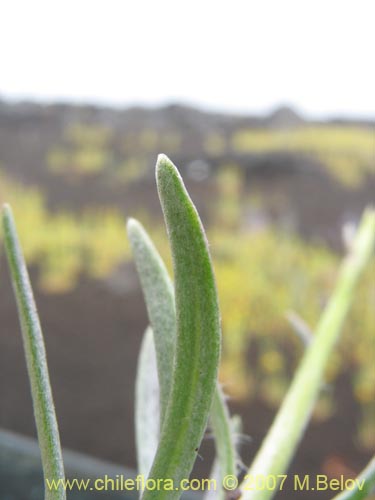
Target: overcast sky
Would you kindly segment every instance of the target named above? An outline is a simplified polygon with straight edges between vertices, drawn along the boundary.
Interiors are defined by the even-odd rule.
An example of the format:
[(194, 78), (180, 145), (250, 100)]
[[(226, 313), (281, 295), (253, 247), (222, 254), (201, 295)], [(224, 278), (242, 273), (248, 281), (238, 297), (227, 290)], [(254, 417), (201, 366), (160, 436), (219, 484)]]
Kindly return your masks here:
[(375, 69), (374, 58), (375, 36), (374, 30), (375, 0), (198, 0), (131, 0), (32, 0), (0, 0), (1, 9), (0, 50), (0, 97), (99, 102), (118, 105), (146, 104), (155, 105), (179, 101), (212, 109), (257, 113), (269, 110), (281, 104), (289, 104), (312, 116), (342, 114), (375, 117)]

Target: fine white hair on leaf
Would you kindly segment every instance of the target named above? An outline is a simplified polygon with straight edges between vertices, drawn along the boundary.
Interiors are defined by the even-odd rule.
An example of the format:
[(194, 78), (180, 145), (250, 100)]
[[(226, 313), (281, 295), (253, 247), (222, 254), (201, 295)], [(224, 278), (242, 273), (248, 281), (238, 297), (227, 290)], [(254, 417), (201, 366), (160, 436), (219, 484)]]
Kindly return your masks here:
[(159, 422), (160, 418), (159, 389), (155, 349), (152, 329), (148, 327), (144, 335), (139, 356), (136, 380), (135, 401), (135, 420), (136, 442), (138, 469), (139, 474), (147, 477), (150, 470), (157, 449), (159, 438)]

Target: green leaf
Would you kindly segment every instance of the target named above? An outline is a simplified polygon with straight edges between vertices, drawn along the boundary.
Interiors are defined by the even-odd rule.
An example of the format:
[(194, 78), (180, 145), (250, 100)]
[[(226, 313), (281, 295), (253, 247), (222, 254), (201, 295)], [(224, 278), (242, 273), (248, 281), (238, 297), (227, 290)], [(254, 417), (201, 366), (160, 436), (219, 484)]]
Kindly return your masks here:
[[(8, 205), (4, 205), (2, 212), (2, 219), (5, 245), (13, 286), (18, 308), (18, 313), (21, 325), (23, 343), (31, 389), (34, 411), (45, 481), (64, 480), (64, 470), (58, 429), (48, 372), (44, 340), (30, 282), (18, 237), (11, 209)], [(57, 491), (52, 491), (45, 485), (45, 500), (64, 500), (66, 497), (64, 489), (61, 485)]]
[[(158, 332), (159, 343), (156, 345), (157, 357), (161, 360), (158, 364), (158, 373), (159, 379), (171, 383), (173, 372), (173, 360), (174, 346), (170, 348), (170, 341), (176, 342), (176, 320), (173, 285), (163, 261), (161, 257), (144, 228), (139, 222), (133, 219), (129, 219), (127, 226), (128, 233), (141, 283), (152, 328)], [(237, 456), (234, 433), (229, 418), (229, 412), (221, 389), (217, 385), (211, 410), (211, 426), (214, 434), (216, 450), (219, 459), (221, 478), (227, 475), (236, 473)], [(223, 497), (224, 493), (217, 493), (218, 498)]]
[[(225, 401), (225, 398), (219, 386), (216, 393), (213, 399), (220, 398), (218, 407), (214, 409), (215, 403), (211, 407), (211, 425), (215, 439), (216, 454), (210, 475), (210, 479), (215, 479), (217, 487), (216, 491), (212, 489), (206, 491), (203, 498), (205, 500), (227, 500), (227, 491), (220, 487), (223, 483), (225, 476), (236, 476), (241, 464), (238, 451), (242, 429), (242, 418), (238, 415), (233, 415), (230, 419), (228, 408)], [(212, 423), (215, 419), (214, 414), (218, 421), (216, 425)]]
[(159, 395), (159, 387), (154, 340), (152, 328), (148, 327), (144, 335), (138, 360), (135, 396), (135, 421), (136, 441), (138, 472), (146, 478), (149, 474), (159, 441), (159, 418), (160, 414)]
[[(219, 470), (219, 480), (216, 484), (221, 485), (224, 477), (228, 475), (236, 476), (238, 459), (236, 449), (236, 442), (234, 430), (230, 418), (229, 412), (224, 398), (224, 394), (218, 384), (215, 392), (211, 409), (210, 418), (211, 427), (215, 438), (215, 443), (216, 453)], [(216, 498), (220, 500), (225, 498), (225, 493), (222, 489), (216, 492)]]
[(335, 496), (332, 500), (361, 500), (366, 498), (374, 492), (375, 484), (375, 456), (374, 456), (364, 470), (358, 476), (355, 481), (356, 487), (352, 490), (346, 490), (342, 492)]
[[(176, 303), (177, 333), (176, 351), (171, 393), (162, 427), (160, 442), (150, 474), (151, 479), (171, 479), (175, 486), (189, 477), (206, 427), (216, 385), (218, 366), (220, 354), (220, 322), (216, 287), (207, 243), (201, 221), (176, 168), (164, 155), (159, 155), (156, 170), (158, 190), (170, 242), (174, 268)], [(155, 498), (159, 500), (168, 499), (178, 499), (181, 495), (180, 491), (166, 491), (162, 486), (160, 491), (146, 490), (143, 496), (144, 500)]]
[[(332, 296), (319, 322), (312, 342), (305, 352), (299, 367), (286, 396), (268, 433), (249, 471), (252, 476), (283, 474), (287, 468), (306, 427), (321, 387), (325, 368), (339, 335), (354, 294), (355, 288), (361, 274), (370, 259), (374, 247), (375, 233), (375, 211), (369, 210), (363, 215), (361, 223), (349, 254), (342, 264), (336, 286)], [(263, 490), (265, 491), (244, 491), (241, 500), (267, 500), (273, 497), (276, 491)]]
[(171, 389), (176, 333), (176, 324), (173, 286), (167, 272), (166, 267), (148, 235), (139, 222), (134, 219), (129, 219), (127, 223), (127, 231), (141, 284), (144, 295), (149, 318), (154, 333), (160, 388), (161, 414), (160, 422), (162, 425)]

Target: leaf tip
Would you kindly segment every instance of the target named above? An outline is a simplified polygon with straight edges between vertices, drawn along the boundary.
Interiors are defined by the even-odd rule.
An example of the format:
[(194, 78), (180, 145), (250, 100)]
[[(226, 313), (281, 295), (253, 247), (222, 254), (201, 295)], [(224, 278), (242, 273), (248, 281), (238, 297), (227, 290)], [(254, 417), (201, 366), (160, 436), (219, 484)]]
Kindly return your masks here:
[(162, 165), (167, 163), (171, 163), (170, 159), (163, 153), (159, 153), (157, 159), (157, 168)]
[(178, 169), (172, 161), (164, 154), (159, 154), (156, 165), (156, 182), (162, 207), (165, 205), (163, 201), (169, 191), (169, 197), (174, 197), (170, 192), (170, 190), (174, 191), (173, 184), (176, 188), (178, 186), (182, 187), (185, 192), (186, 190), (184, 182)]
[(157, 182), (165, 174), (169, 175), (173, 173), (176, 175), (180, 176), (180, 175), (177, 168), (169, 158), (164, 154), (159, 154), (157, 159), (156, 166), (156, 174)]
[(128, 234), (128, 235), (130, 234), (139, 227), (139, 223), (136, 219), (132, 218), (128, 218), (127, 221), (126, 226)]
[(12, 213), (11, 209), (11, 206), (7, 203), (3, 203), (1, 206), (1, 212), (3, 216), (7, 216)]
[(137, 219), (133, 218), (128, 218), (130, 219), (127, 219), (126, 229), (128, 238), (130, 243), (133, 250), (138, 246), (140, 239), (145, 239), (145, 231), (142, 225)]
[(1, 218), (0, 225), (2, 220), (2, 225), (5, 231), (5, 228), (12, 224), (13, 216), (12, 210), (10, 204), (6, 203), (3, 203), (0, 208), (0, 214), (1, 212), (0, 220)]

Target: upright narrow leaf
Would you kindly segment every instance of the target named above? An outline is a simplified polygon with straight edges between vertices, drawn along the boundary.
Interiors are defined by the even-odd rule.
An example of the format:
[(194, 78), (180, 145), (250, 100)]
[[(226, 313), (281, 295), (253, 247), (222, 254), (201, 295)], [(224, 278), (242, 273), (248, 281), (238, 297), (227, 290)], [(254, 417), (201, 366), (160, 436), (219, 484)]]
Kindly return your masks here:
[(154, 333), (160, 388), (161, 414), (160, 422), (163, 422), (171, 387), (176, 333), (176, 325), (173, 287), (164, 264), (148, 235), (139, 222), (133, 219), (128, 219), (127, 230), (144, 295), (149, 318)]
[[(161, 257), (144, 228), (139, 222), (130, 218), (127, 225), (128, 235), (130, 240), (146, 303), (152, 329), (158, 333), (158, 341), (156, 345), (157, 357), (159, 361), (158, 366), (159, 379), (164, 380), (166, 385), (171, 383), (173, 372), (173, 361), (174, 345), (172, 349), (170, 344), (176, 342), (176, 320), (173, 285), (163, 261)], [(221, 387), (217, 385), (211, 409), (211, 416), (210, 420), (213, 433), (218, 461), (219, 479), (221, 485), (223, 476), (236, 473), (237, 456), (234, 433), (229, 417), (229, 413)], [(224, 498), (224, 492), (215, 492), (218, 499)], [(146, 434), (148, 432), (143, 424)]]
[[(230, 417), (227, 406), (224, 399), (224, 395), (219, 385), (218, 384), (213, 399), (213, 403), (211, 408), (210, 419), (212, 429), (215, 440), (215, 445), (217, 460), (219, 468), (219, 472), (220, 484), (222, 484), (222, 480), (225, 476), (230, 475), (236, 476), (237, 472), (237, 456), (234, 430), (230, 421)], [(218, 500), (226, 498), (223, 490), (219, 490), (217, 493), (217, 498)]]
[(135, 423), (136, 441), (138, 472), (146, 478), (149, 474), (156, 451), (159, 439), (159, 417), (160, 413), (159, 396), (159, 386), (156, 362), (156, 358), (154, 341), (152, 329), (149, 326), (145, 332), (140, 351), (137, 370), (135, 398)]
[[(222, 429), (221, 441), (215, 434), (216, 455), (209, 478), (216, 481), (217, 489), (207, 489), (204, 494), (203, 500), (227, 500), (229, 492), (220, 486), (224, 484), (224, 478), (228, 476), (236, 476), (239, 470), (244, 468), (237, 451), (239, 449), (241, 440), (245, 438), (242, 434), (242, 421), (240, 415), (234, 415), (229, 420), (229, 428)], [(224, 398), (222, 398), (223, 403), (226, 411), (227, 407)], [(219, 431), (221, 426), (217, 426), (217, 431)], [(233, 461), (227, 459), (233, 456)], [(212, 407), (211, 414), (215, 411)], [(231, 451), (226, 448), (231, 448)]]
[(46, 482), (45, 493), (45, 500), (64, 500), (66, 496), (62, 484), (55, 492), (47, 486), (47, 481), (58, 481), (64, 479), (64, 471), (58, 429), (49, 377), (43, 336), (30, 282), (12, 214), (11, 208), (7, 204), (3, 208), (2, 218), (4, 234), (4, 241), (20, 320), (25, 354), (32, 395), (35, 418), (42, 460), (44, 476)]
[[(156, 173), (159, 195), (167, 228), (173, 259), (175, 283), (177, 327), (177, 341), (171, 393), (162, 429), (160, 442), (150, 474), (151, 479), (172, 479), (176, 488), (181, 480), (189, 477), (204, 433), (216, 385), (217, 373), (220, 354), (220, 326), (217, 293), (207, 243), (201, 221), (176, 168), (165, 156), (160, 155), (157, 162)], [(180, 498), (181, 491), (144, 491), (144, 500), (155, 498), (159, 500)]]
[[(270, 429), (249, 471), (252, 477), (283, 474), (286, 470), (305, 429), (321, 387), (325, 369), (334, 346), (338, 338), (346, 315), (352, 300), (356, 285), (364, 268), (371, 258), (374, 246), (375, 234), (375, 210), (369, 210), (364, 214), (359, 228), (351, 247), (351, 251), (343, 262), (334, 292), (319, 322), (312, 342), (306, 350), (294, 379)], [(241, 500), (269, 500), (275, 493), (276, 491), (265, 490), (251, 491), (244, 491)]]

